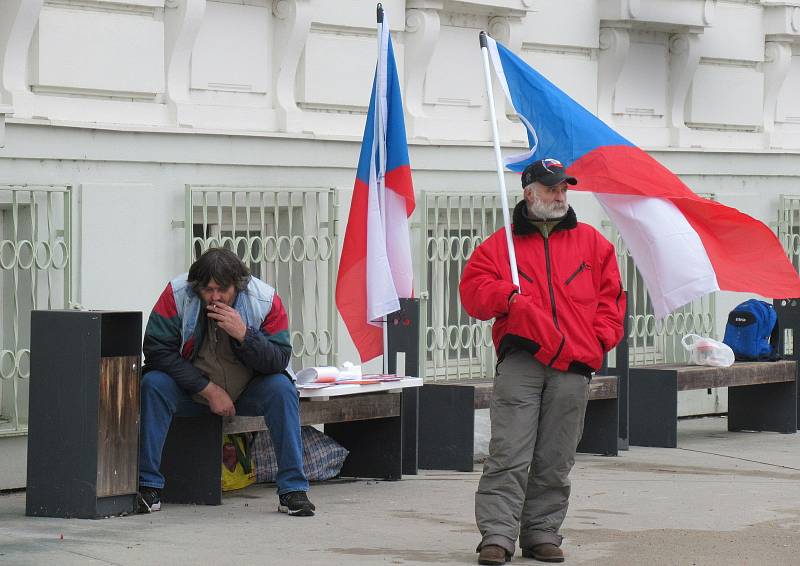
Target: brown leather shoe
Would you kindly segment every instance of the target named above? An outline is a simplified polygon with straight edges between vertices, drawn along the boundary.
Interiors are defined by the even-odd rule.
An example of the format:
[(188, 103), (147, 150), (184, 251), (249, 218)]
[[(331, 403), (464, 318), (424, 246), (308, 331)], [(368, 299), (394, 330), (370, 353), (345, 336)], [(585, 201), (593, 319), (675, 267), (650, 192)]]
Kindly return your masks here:
[(531, 547), (522, 549), (522, 556), (528, 558), (533, 558), (540, 561), (557, 563), (564, 562), (564, 555), (562, 550), (554, 544), (550, 543), (542, 543)]
[(510, 560), (510, 556), (504, 548), (498, 545), (490, 545), (492, 544), (483, 546), (480, 550), (478, 561), (478, 564), (482, 565), (495, 566), (503, 565)]

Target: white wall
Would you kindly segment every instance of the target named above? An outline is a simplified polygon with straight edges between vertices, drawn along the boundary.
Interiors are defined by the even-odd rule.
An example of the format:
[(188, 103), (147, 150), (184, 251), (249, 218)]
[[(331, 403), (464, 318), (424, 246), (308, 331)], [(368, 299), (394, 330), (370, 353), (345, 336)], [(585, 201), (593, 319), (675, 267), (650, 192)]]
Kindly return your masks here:
[[(339, 222), (343, 233), (375, 61), (374, 3), (350, 0), (5, 0), (0, 3), (0, 184), (71, 184), (75, 189), (75, 300), (90, 308), (130, 308), (148, 312), (165, 281), (184, 268), (184, 186), (188, 183), (248, 184), (275, 187), (334, 187), (340, 190)], [(775, 219), (779, 194), (800, 194), (800, 1), (622, 0), (467, 0), (385, 0), (401, 77), (416, 190), (492, 190), (496, 185), (477, 35), (482, 28), (505, 43), (572, 96), (679, 175), (697, 192), (714, 192), (719, 200), (769, 223)], [(572, 196), (579, 217), (599, 226), (604, 216), (591, 195)], [(503, 118), (500, 125), (506, 152), (515, 152), (526, 143), (521, 126)], [(724, 325), (725, 315), (743, 296), (724, 292), (718, 300), (718, 329)], [(339, 328), (341, 360), (356, 357), (343, 327)], [(518, 177), (507, 175), (508, 187), (517, 191)]]

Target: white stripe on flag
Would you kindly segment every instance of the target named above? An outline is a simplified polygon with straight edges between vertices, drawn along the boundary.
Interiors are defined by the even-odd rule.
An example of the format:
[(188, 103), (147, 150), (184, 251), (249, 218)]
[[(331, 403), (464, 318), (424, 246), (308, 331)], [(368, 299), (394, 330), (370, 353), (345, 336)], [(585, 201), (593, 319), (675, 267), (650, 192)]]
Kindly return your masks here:
[[(385, 186), (386, 158), (386, 135), (388, 116), (387, 85), (387, 68), (389, 33), (388, 21), (384, 12), (384, 22), (380, 25), (378, 59), (376, 69), (373, 144), (371, 150), (368, 209), (366, 274), (367, 280), (367, 321), (380, 326), (380, 320), (388, 314), (399, 310), (399, 300), (392, 271), (395, 259), (390, 255), (387, 243), (387, 228), (391, 227), (392, 233), (397, 229), (397, 219), (388, 214), (387, 205), (395, 200)], [(408, 241), (407, 219), (404, 211), (402, 217), (405, 222), (406, 236)]]
[(660, 319), (699, 296), (719, 290), (719, 286), (711, 262), (699, 236), (681, 212), (672, 202), (662, 198), (594, 193), (597, 198), (622, 236), (626, 246), (630, 249), (650, 295), (655, 316)]

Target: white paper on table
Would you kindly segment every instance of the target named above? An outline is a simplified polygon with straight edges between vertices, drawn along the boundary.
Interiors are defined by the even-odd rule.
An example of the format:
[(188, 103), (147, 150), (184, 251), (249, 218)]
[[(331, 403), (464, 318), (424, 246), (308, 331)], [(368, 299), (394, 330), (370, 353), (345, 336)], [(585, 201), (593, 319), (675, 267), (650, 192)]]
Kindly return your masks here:
[(340, 375), (338, 368), (331, 366), (325, 366), (323, 367), (313, 367), (305, 368), (296, 373), (297, 383), (302, 385), (315, 382), (320, 378), (329, 378), (338, 379)]

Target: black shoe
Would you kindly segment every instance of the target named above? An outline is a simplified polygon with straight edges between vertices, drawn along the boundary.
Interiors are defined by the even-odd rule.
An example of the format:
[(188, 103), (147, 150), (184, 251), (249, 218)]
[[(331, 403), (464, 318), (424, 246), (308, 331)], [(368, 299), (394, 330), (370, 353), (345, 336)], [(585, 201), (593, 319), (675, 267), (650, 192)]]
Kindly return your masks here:
[(311, 503), (307, 497), (306, 492), (302, 491), (294, 491), (279, 496), (279, 511), (294, 516), (314, 516), (315, 506)]
[(160, 493), (160, 489), (147, 486), (140, 486), (138, 501), (138, 513), (149, 513), (159, 511), (161, 508)]

